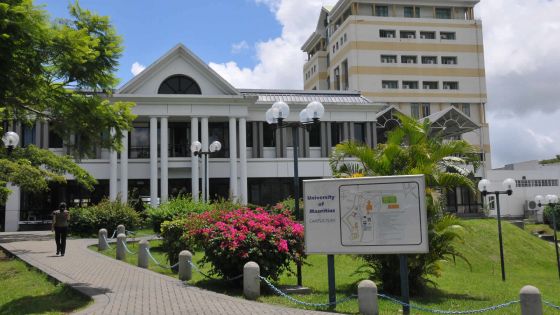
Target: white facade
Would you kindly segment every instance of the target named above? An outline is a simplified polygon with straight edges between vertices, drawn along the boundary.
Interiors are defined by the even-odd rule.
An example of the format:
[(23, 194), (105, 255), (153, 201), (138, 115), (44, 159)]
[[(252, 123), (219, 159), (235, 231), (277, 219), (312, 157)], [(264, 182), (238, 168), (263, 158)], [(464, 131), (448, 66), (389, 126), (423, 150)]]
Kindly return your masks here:
[[(516, 186), (511, 196), (501, 195), (500, 200), (500, 207), (501, 215), (505, 217), (522, 218), (524, 217), (536, 219), (542, 222), (542, 213), (543, 207), (539, 207), (534, 203), (530, 203), (535, 200), (535, 196), (540, 195), (554, 194), (560, 195), (560, 163), (550, 164), (540, 164), (538, 160), (524, 162), (507, 165), (503, 168), (490, 170), (487, 173), (487, 178), (491, 183), (489, 190), (494, 191), (498, 190), (503, 191), (502, 182), (509, 177), (516, 181)], [(489, 195), (486, 199), (490, 216), (496, 216), (496, 205), (494, 201), (495, 196)]]

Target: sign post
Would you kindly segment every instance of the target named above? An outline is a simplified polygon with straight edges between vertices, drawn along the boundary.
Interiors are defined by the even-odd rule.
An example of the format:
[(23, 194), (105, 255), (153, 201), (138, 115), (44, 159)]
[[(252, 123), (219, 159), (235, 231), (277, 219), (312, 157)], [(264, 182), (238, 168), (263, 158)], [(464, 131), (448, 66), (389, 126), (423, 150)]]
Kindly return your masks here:
[[(429, 253), (428, 242), (427, 214), (425, 200), (425, 180), (423, 175), (404, 176), (366, 177), (361, 178), (308, 180), (304, 181), (304, 204), (305, 245), (307, 254), (328, 254), (329, 270), (329, 302), (332, 303), (336, 298), (334, 294), (334, 254), (400, 254), (401, 288), (403, 302), (409, 303), (407, 256), (403, 254)], [(408, 314), (409, 308), (403, 308), (403, 313)]]

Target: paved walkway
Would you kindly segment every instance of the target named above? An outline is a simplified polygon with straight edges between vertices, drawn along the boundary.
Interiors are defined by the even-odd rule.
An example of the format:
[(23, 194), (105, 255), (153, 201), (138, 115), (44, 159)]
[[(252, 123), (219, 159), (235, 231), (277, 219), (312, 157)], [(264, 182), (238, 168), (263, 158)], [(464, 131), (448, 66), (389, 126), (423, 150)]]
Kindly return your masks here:
[(0, 233), (0, 246), (30, 264), (60, 281), (94, 298), (94, 303), (78, 314), (326, 314), (322, 312), (314, 312), (281, 307), (240, 299), (189, 286), (176, 279), (115, 260), (88, 249), (87, 246), (95, 244), (96, 240), (88, 239), (68, 240), (65, 257), (55, 256), (55, 246), (52, 234), (47, 232), (21, 232), (19, 233)]

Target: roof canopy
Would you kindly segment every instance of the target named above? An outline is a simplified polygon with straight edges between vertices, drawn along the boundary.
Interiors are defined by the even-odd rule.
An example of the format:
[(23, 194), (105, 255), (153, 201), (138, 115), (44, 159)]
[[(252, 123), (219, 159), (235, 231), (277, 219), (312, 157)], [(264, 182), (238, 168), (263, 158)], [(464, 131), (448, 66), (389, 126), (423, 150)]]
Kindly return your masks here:
[(438, 134), (444, 137), (449, 137), (456, 136), (479, 129), (480, 126), (459, 110), (454, 107), (450, 107), (421, 119), (424, 120), (428, 119), (431, 124), (431, 134), (433, 135)]

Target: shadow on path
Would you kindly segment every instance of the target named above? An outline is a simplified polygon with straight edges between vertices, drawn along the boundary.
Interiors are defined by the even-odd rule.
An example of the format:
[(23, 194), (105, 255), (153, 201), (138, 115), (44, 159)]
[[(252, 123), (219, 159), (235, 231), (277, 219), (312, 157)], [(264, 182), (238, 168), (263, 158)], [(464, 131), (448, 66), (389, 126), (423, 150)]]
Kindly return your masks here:
[(25, 242), (23, 241), (47, 241), (52, 240), (54, 243), (54, 236), (50, 234), (44, 234), (46, 233), (38, 234), (30, 234), (32, 233), (24, 234), (8, 234), (0, 233), (0, 243)]
[(51, 312), (57, 312), (66, 313), (74, 311), (87, 305), (91, 302), (90, 298), (78, 293), (67, 286), (63, 286), (62, 289), (50, 294), (38, 296), (25, 296), (11, 301), (0, 306), (0, 314), (11, 314), (15, 315), (22, 314), (41, 314)]

